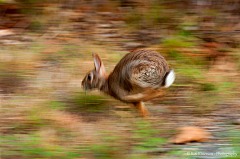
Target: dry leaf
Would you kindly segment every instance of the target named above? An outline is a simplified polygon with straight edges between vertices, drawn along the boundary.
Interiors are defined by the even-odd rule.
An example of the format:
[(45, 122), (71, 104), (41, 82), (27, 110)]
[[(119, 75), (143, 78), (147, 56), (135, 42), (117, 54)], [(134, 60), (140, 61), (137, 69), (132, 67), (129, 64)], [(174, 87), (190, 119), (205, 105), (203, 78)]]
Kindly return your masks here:
[(0, 30), (0, 37), (4, 36), (13, 35), (14, 35), (14, 32), (10, 31), (12, 30), (2, 29), (4, 30)]
[(179, 134), (178, 134), (170, 139), (169, 142), (177, 144), (183, 144), (194, 141), (197, 142), (204, 142), (208, 141), (211, 136), (209, 132), (208, 132), (204, 129), (197, 127), (181, 127), (176, 130), (180, 130)]

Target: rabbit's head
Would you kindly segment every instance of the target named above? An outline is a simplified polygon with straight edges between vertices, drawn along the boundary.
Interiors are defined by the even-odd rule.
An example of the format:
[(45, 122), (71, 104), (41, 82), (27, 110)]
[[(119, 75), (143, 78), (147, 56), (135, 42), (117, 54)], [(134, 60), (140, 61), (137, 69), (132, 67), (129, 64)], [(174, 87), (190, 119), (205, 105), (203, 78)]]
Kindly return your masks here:
[(102, 61), (101, 60), (98, 54), (94, 53), (92, 54), (95, 67), (93, 70), (87, 73), (82, 82), (82, 86), (84, 90), (88, 90), (96, 88), (98, 89), (102, 89), (106, 82), (106, 77), (105, 68)]

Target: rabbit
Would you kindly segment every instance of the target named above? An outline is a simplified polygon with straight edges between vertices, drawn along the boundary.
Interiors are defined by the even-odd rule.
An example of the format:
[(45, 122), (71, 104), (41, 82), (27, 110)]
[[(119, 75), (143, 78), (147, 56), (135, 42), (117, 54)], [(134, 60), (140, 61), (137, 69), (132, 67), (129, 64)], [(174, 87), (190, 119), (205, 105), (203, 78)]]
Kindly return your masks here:
[(128, 103), (132, 103), (140, 112), (144, 117), (149, 116), (150, 114), (145, 106), (143, 102), (150, 100), (163, 94), (162, 89), (169, 87), (173, 83), (175, 79), (175, 75), (174, 70), (170, 70), (167, 62), (163, 56), (158, 52), (151, 50), (145, 49), (141, 49), (132, 52), (125, 55), (115, 67), (111, 73), (107, 74), (105, 70), (104, 64), (97, 53), (92, 53), (92, 55), (95, 67), (92, 71), (88, 72), (82, 82), (82, 86), (85, 91), (90, 90), (96, 88), (105, 93), (123, 102)]

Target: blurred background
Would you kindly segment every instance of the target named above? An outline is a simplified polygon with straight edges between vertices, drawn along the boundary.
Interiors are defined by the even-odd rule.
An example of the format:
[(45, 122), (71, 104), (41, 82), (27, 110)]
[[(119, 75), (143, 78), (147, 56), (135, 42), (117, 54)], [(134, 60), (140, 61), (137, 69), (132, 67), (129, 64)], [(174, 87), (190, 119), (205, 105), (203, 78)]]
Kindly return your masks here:
[[(43, 158), (50, 159), (123, 158), (128, 159), (143, 158), (240, 158), (240, 109), (240, 79), (240, 0), (69, 0), (51, 0), (47, 1), (33, 0), (0, 0), (0, 159), (22, 159)], [(97, 91), (85, 92), (81, 89), (81, 82), (86, 73), (93, 68), (92, 52), (98, 53), (104, 62), (107, 72), (110, 72), (123, 56), (139, 48), (156, 50), (166, 58), (171, 68), (175, 70), (177, 76), (175, 82), (167, 91), (166, 95), (145, 103), (153, 117), (145, 119), (139, 116), (138, 112), (131, 106), (118, 101)], [(211, 134), (210, 140), (206, 142), (197, 142), (189, 143), (183, 139), (182, 145), (174, 144), (172, 137), (176, 134), (179, 127), (197, 127)], [(227, 155), (205, 155), (216, 152), (238, 154), (233, 156)], [(191, 131), (186, 131), (186, 136), (191, 136)]]

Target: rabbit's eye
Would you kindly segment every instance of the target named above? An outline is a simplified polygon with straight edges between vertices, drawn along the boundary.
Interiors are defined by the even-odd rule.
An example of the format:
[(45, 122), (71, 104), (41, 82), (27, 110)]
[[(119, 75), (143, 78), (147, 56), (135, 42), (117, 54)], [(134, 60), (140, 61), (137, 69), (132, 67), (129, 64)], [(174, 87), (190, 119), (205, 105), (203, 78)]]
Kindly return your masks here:
[(87, 80), (91, 80), (91, 78), (92, 78), (90, 74), (89, 74), (87, 78), (89, 79)]

